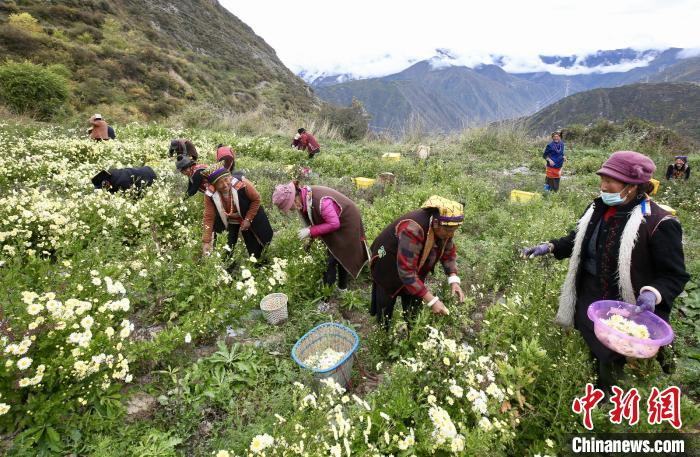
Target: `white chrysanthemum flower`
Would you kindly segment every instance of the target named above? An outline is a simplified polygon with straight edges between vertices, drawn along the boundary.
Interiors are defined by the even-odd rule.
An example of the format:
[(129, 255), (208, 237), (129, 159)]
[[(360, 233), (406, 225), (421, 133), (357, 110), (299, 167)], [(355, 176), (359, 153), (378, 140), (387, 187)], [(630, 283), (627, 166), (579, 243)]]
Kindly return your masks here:
[(30, 315), (36, 315), (40, 313), (43, 309), (43, 307), (41, 304), (33, 303), (29, 305), (28, 304), (27, 311)]
[(0, 416), (7, 414), (11, 408), (8, 404), (4, 403), (0, 403)]
[(23, 370), (25, 370), (30, 367), (32, 363), (32, 359), (28, 357), (23, 357), (17, 361), (17, 365), (18, 369)]
[(272, 446), (274, 443), (274, 438), (268, 434), (259, 435), (255, 436), (251, 442), (250, 447), (251, 452), (255, 454), (259, 453), (265, 449)]

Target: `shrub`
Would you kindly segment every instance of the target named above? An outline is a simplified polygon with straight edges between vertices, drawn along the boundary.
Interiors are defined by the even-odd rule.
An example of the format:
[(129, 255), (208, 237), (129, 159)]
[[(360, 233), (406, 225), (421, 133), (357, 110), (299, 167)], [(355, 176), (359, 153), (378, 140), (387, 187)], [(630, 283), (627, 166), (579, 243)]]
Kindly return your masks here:
[(25, 31), (33, 33), (43, 33), (43, 27), (39, 24), (38, 20), (28, 13), (24, 12), (17, 14), (11, 14), (8, 19), (9, 24), (12, 26)]
[(356, 141), (364, 138), (368, 131), (369, 127), (369, 116), (360, 101), (353, 99), (352, 104), (348, 107), (340, 107), (328, 104), (323, 106), (320, 116), (332, 126), (339, 130), (343, 138), (350, 141)]
[(8, 62), (0, 67), (0, 101), (6, 105), (10, 110), (18, 114), (26, 114), (34, 116), (40, 119), (48, 119), (58, 112), (69, 97), (68, 81), (62, 76), (44, 67), (27, 62), (22, 63)]

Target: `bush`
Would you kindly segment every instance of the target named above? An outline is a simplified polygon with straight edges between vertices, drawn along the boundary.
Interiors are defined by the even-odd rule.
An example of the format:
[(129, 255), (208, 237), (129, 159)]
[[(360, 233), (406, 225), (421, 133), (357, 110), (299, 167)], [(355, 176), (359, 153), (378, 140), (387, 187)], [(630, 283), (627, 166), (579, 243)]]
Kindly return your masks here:
[(0, 101), (12, 111), (18, 114), (26, 114), (42, 119), (48, 119), (58, 112), (70, 96), (68, 81), (62, 76), (44, 67), (27, 62), (22, 63), (8, 62), (0, 67)]
[(343, 138), (349, 141), (356, 141), (364, 138), (368, 131), (369, 127), (368, 122), (370, 117), (359, 100), (354, 99), (352, 103), (349, 107), (340, 107), (328, 104), (323, 106), (320, 114), (321, 118), (329, 123), (333, 127), (337, 128), (340, 132)]
[(8, 19), (9, 24), (15, 27), (28, 32), (35, 33), (43, 33), (43, 28), (36, 19), (28, 13), (24, 12), (17, 14), (11, 14)]

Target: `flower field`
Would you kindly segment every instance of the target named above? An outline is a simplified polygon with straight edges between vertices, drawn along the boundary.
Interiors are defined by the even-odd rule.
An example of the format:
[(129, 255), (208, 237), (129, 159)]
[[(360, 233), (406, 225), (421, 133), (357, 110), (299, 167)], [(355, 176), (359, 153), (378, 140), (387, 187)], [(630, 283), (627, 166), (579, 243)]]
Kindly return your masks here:
[[(0, 178), (0, 450), (9, 455), (171, 456), (394, 455), (554, 456), (562, 454), (571, 433), (586, 431), (571, 403), (596, 376), (585, 344), (577, 332), (565, 332), (552, 323), (567, 264), (550, 258), (525, 262), (518, 257), (518, 248), (566, 234), (598, 192), (596, 170), (611, 151), (639, 146), (629, 134), (602, 150), (576, 146), (569, 154), (561, 192), (523, 205), (508, 201), (511, 189), (540, 192), (544, 177), (541, 154), (544, 144), (511, 131), (472, 130), (451, 139), (434, 139), (428, 160), (416, 158), (414, 144), (377, 142), (324, 144), (321, 155), (310, 161), (281, 137), (241, 137), (227, 132), (173, 130), (155, 125), (129, 125), (118, 128), (119, 141), (95, 143), (80, 138), (80, 132), (60, 127), (0, 124), (0, 147), (6, 158)], [(371, 282), (366, 268), (345, 294), (321, 286), (327, 251), (317, 241), (306, 251), (297, 237), (299, 218), (281, 215), (271, 204), (273, 186), (296, 177), (301, 166), (311, 167), (302, 182), (332, 186), (357, 202), (370, 241), (391, 221), (436, 193), (465, 203), (465, 223), (457, 233), (459, 275), (468, 298), (461, 304), (446, 299), (449, 316), (435, 316), (423, 309), (409, 331), (398, 316), (387, 333), (368, 314)], [(186, 178), (177, 173), (166, 151), (171, 137), (191, 138), (205, 160), (213, 160), (216, 143), (230, 144), (238, 153), (236, 165), (256, 185), (275, 232), (264, 267), (247, 255), (241, 241), (234, 250), (235, 268), (229, 269), (224, 244), (218, 242), (211, 257), (201, 258), (202, 194), (185, 200)], [(663, 183), (656, 200), (676, 208), (683, 227), (687, 270), (694, 276), (673, 310), (675, 373), (664, 375), (656, 361), (636, 361), (626, 366), (625, 388), (636, 387), (645, 399), (653, 388), (681, 387), (682, 432), (698, 432), (700, 421), (700, 289), (700, 185), (696, 174), (688, 183)], [(352, 327), (362, 338), (348, 389), (333, 382), (313, 383), (310, 374), (301, 371), (289, 355), (294, 343), (312, 327), (331, 320)], [(93, 191), (90, 179), (99, 169), (145, 165), (153, 167), (159, 179), (140, 196)], [(279, 326), (267, 325), (259, 310), (259, 300), (273, 291), (288, 294), (289, 321)], [(670, 424), (649, 425), (644, 418), (635, 425), (612, 425), (604, 408), (593, 411), (594, 431), (676, 431)], [(356, 190), (351, 177), (375, 177), (385, 171), (397, 175), (396, 185)], [(444, 275), (438, 270), (428, 286), (443, 298), (450, 294)], [(652, 150), (659, 179), (674, 151)], [(386, 152), (401, 152), (398, 162), (381, 159)]]

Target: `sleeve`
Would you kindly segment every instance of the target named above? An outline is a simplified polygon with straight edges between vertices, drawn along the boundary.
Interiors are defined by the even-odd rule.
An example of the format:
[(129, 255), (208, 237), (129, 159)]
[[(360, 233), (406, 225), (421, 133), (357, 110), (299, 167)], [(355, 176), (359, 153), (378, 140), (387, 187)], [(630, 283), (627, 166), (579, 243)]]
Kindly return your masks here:
[(321, 199), (321, 206), (320, 211), (323, 223), (311, 226), (310, 229), (310, 235), (314, 238), (332, 233), (340, 229), (340, 216), (341, 210), (337, 203), (330, 198), (326, 197)]
[(203, 224), (203, 235), (202, 239), (204, 243), (208, 243), (212, 241), (212, 236), (216, 215), (216, 208), (211, 198), (205, 196), (204, 201)]
[(666, 175), (666, 179), (669, 180), (670, 180), (671, 177), (673, 172), (673, 165), (669, 165), (667, 168)]
[(550, 148), (549, 144), (545, 147), (542, 158), (547, 159), (549, 156), (550, 152)]
[(425, 285), (418, 275), (418, 266), (420, 262), (421, 252), (425, 242), (423, 229), (418, 224), (413, 221), (405, 221), (397, 227), (398, 242), (397, 265), (398, 275), (401, 280), (403, 285), (408, 293), (421, 298), (425, 296), (428, 291)]
[(685, 178), (687, 181), (690, 177), (690, 166), (688, 166), (686, 170), (685, 177)]
[(552, 253), (556, 259), (561, 260), (565, 258), (569, 258), (572, 254), (576, 235), (576, 231), (572, 230), (569, 234), (561, 238), (557, 239), (550, 240), (554, 247)]
[(672, 218), (661, 222), (651, 237), (651, 261), (655, 267), (656, 277), (650, 284), (644, 285), (654, 289), (660, 294), (662, 301), (670, 305), (673, 301), (683, 290), (690, 277), (685, 268), (684, 255), (682, 243), (682, 228), (677, 219)]
[(456, 245), (453, 238), (450, 238), (447, 242), (445, 249), (441, 258), (441, 263), (443, 267), (444, 273), (448, 276), (452, 274), (457, 274), (456, 251)]
[(261, 197), (253, 184), (247, 178), (243, 178), (243, 182), (245, 183), (245, 191), (247, 196), (251, 202), (247, 212), (244, 218), (250, 221), (254, 219), (257, 214), (261, 204)]

